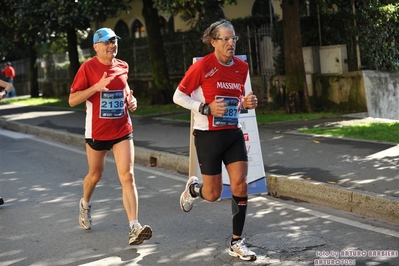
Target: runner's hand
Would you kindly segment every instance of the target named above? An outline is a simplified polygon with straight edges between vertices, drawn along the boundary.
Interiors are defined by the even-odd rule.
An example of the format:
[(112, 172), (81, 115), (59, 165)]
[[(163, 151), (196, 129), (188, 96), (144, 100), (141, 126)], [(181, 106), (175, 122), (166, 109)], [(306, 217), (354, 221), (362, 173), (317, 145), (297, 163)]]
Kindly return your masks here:
[(4, 90), (0, 92), (0, 99), (1, 99), (5, 98), (6, 94), (5, 90)]
[(137, 109), (137, 100), (133, 95), (133, 90), (130, 90), (130, 92), (128, 96), (127, 97), (127, 102), (129, 111), (133, 112), (134, 111)]
[(258, 104), (258, 100), (256, 96), (256, 95), (253, 94), (253, 91), (250, 91), (247, 96), (244, 97), (244, 101), (243, 106), (245, 109), (252, 109), (256, 108)]
[(106, 87), (110, 82), (110, 81), (114, 79), (114, 77), (112, 76), (107, 77), (107, 72), (104, 72), (103, 76), (102, 77), (98, 83), (95, 85), (97, 86), (96, 90), (99, 91), (106, 91), (110, 89), (106, 88)]
[(223, 98), (220, 98), (215, 100), (211, 103), (209, 105), (211, 112), (212, 115), (215, 116), (221, 117), (225, 114), (227, 110), (226, 105)]

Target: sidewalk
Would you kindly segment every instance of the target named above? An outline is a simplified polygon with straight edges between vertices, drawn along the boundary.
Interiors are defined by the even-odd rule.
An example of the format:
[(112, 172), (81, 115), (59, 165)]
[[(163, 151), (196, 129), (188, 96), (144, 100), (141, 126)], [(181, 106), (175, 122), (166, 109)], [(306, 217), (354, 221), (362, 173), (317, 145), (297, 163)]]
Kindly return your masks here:
[[(296, 129), (306, 127), (351, 124), (370, 122), (390, 122), (386, 120), (367, 118), (363, 113), (357, 117), (345, 117), (307, 121), (268, 124), (258, 126), (264, 164), (269, 194), (274, 196), (292, 198), (382, 219), (393, 222), (399, 222), (399, 177), (398, 173), (399, 147), (394, 143), (386, 143), (305, 135), (296, 133)], [(137, 163), (148, 165), (156, 161), (156, 166), (188, 174), (189, 154), (190, 123), (168, 120), (161, 116), (147, 117), (138, 117), (132, 116)], [(0, 105), (0, 128), (31, 134), (84, 148), (84, 123), (85, 113), (79, 110), (10, 105)]]

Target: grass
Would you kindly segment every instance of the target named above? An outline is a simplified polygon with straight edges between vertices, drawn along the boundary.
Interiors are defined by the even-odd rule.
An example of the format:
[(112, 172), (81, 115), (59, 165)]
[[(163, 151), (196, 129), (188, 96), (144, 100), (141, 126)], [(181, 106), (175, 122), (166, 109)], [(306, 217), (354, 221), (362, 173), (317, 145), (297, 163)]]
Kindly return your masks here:
[[(256, 110), (256, 115), (258, 124), (265, 124), (275, 122), (289, 121), (310, 120), (331, 117), (335, 117), (341, 115), (341, 113), (328, 112), (318, 113), (308, 113), (286, 114), (284, 110), (273, 110), (266, 106), (260, 106)], [(160, 114), (168, 114), (166, 117), (173, 120), (179, 120), (190, 121), (190, 112), (183, 108), (175, 104), (161, 105), (150, 105), (150, 99), (138, 99), (138, 108), (133, 114), (136, 116), (142, 116)], [(11, 104), (19, 104), (35, 106), (50, 106), (66, 108), (71, 108), (68, 103), (68, 97), (54, 98), (47, 98), (39, 97), (37, 98), (20, 98), (16, 99), (8, 98), (2, 100), (0, 104), (10, 103)], [(77, 109), (84, 110), (85, 106), (83, 103), (73, 108)]]
[[(49, 106), (65, 108), (71, 108), (68, 102), (68, 97), (54, 98), (47, 98), (39, 97), (37, 98), (20, 98), (16, 99), (10, 98), (2, 99), (1, 104), (17, 104), (33, 106)], [(147, 99), (138, 99), (138, 104), (139, 108), (132, 114), (139, 116), (151, 115), (156, 114), (171, 113), (178, 112), (183, 110), (182, 108), (174, 104), (166, 105), (149, 105), (150, 101)], [(86, 109), (85, 108), (85, 104), (83, 103), (73, 108), (75, 109), (82, 110)]]
[(358, 139), (362, 139), (378, 141), (399, 143), (399, 135), (394, 132), (399, 132), (399, 123), (393, 122), (389, 123), (367, 123), (359, 125), (348, 126), (329, 128), (323, 128), (301, 129), (297, 131), (304, 133), (311, 134), (328, 135), (337, 137), (341, 137)]
[[(322, 128), (300, 129), (299, 132), (308, 134), (327, 135), (338, 137), (361, 139), (399, 143), (399, 135), (392, 132), (399, 132), (399, 123), (369, 123), (359, 125), (328, 128)], [(259, 105), (256, 111), (256, 117), (259, 125), (277, 122), (290, 121), (311, 120), (339, 116), (343, 113), (334, 112), (312, 113), (308, 113), (286, 114), (284, 110), (274, 110), (266, 106)], [(143, 116), (159, 114), (165, 115), (167, 119), (190, 121), (190, 112), (181, 107), (174, 104), (164, 105), (150, 105), (149, 99), (138, 99), (138, 109), (133, 114), (136, 116)], [(3, 99), (0, 104), (19, 104), (35, 106), (51, 106), (65, 108), (70, 108), (67, 97), (59, 98), (46, 98), (41, 97), (37, 98), (21, 98), (15, 99), (11, 98)], [(85, 104), (80, 104), (73, 109), (85, 110)]]
[[(17, 99), (10, 98), (6, 98), (1, 100), (0, 104), (7, 104), (5, 103), (12, 104), (19, 104), (33, 106), (52, 106), (66, 108), (70, 108), (67, 98), (44, 98), (40, 97), (38, 98), (15, 98)], [(80, 105), (79, 108), (84, 108), (84, 105)]]

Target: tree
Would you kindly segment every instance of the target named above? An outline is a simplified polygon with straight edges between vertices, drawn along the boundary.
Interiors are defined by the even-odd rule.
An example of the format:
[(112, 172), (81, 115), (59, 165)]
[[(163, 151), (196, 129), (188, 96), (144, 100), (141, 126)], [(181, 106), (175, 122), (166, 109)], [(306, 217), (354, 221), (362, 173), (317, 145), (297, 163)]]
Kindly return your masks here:
[(31, 70), (29, 77), (31, 89), (31, 97), (38, 97), (39, 95), (38, 74), (36, 62), (36, 48), (38, 43), (44, 40), (43, 36), (39, 31), (46, 22), (39, 9), (31, 8), (40, 6), (41, 1), (37, 0), (25, 1), (18, 1), (6, 0), (2, 5), (0, 13), (2, 30), (4, 35), (2, 39), (1, 48), (4, 48), (4, 45), (11, 44), (10, 47), (17, 45), (23, 45), (28, 54), (30, 61), (29, 65)]
[(147, 32), (151, 65), (152, 72), (154, 81), (156, 87), (156, 91), (152, 93), (151, 104), (168, 104), (172, 103), (172, 87), (169, 79), (169, 75), (165, 57), (162, 38), (160, 26), (159, 21), (158, 9), (155, 8), (152, 0), (142, 0), (143, 6), (142, 14), (145, 20)]
[(81, 30), (86, 31), (92, 25), (96, 23), (105, 21), (108, 18), (116, 17), (122, 10), (126, 12), (130, 10), (130, 6), (128, 4), (132, 0), (120, 1), (115, 0), (113, 1), (95, 0), (87, 1), (80, 1), (60, 0), (58, 1), (43, 1), (43, 2), (40, 8), (47, 18), (45, 26), (45, 33), (59, 37), (61, 33), (65, 33), (67, 37), (68, 49), (68, 53), (70, 64), (70, 70), (71, 76), (75, 75), (80, 66), (77, 48), (77, 30)]
[(300, 25), (299, 9), (298, 0), (282, 0), (283, 19), (284, 37), (285, 72), (286, 80), (286, 111), (289, 113), (299, 111), (299, 105), (302, 98), (307, 112), (313, 112), (310, 104), (303, 57), (301, 32)]
[(0, 48), (4, 48), (11, 43), (16, 44), (20, 42), (26, 46), (29, 52), (31, 71), (30, 75), (31, 91), (31, 97), (38, 97), (37, 69), (36, 62), (37, 48), (41, 43), (50, 42), (53, 40), (66, 37), (68, 45), (68, 51), (70, 66), (71, 76), (75, 75), (80, 65), (78, 57), (77, 44), (77, 30), (87, 31), (93, 23), (104, 21), (108, 18), (115, 17), (122, 11), (128, 11), (131, 7), (127, 4), (132, 0), (127, 0), (121, 1), (117, 0), (109, 1), (102, 0), (80, 1), (60, 0), (56, 1), (52, 0), (51, 1), (31, 0), (27, 1), (23, 0), (2, 0), (0, 12), (0, 26), (2, 26), (3, 40), (0, 44)]

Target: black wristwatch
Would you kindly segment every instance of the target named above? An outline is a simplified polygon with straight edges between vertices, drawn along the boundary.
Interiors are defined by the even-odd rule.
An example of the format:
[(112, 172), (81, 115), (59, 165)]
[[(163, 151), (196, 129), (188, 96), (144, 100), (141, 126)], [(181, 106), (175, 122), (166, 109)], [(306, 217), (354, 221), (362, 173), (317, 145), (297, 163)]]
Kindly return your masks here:
[(200, 113), (204, 115), (209, 115), (211, 114), (209, 105), (205, 103), (205, 105), (204, 103), (200, 109)]

